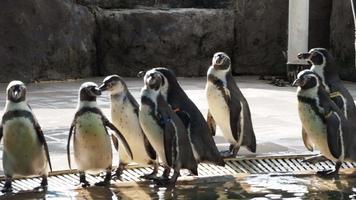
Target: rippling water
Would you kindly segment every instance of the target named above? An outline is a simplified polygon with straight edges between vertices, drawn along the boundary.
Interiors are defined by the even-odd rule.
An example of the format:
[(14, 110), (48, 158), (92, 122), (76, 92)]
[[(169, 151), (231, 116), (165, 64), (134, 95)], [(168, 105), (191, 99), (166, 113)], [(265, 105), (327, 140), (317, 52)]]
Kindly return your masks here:
[(192, 185), (184, 185), (180, 184), (173, 188), (159, 187), (152, 185), (132, 187), (109, 188), (101, 187), (92, 187), (85, 189), (61, 190), (58, 188), (49, 188), (47, 192), (22, 192), (15, 194), (8, 195), (0, 197), (1, 199), (5, 197), (11, 199), (40, 199), (44, 198), (49, 199), (183, 199), (261, 199), (351, 199), (356, 199), (356, 177), (342, 177), (339, 179), (323, 179), (316, 177), (275, 176), (267, 175), (258, 175), (256, 176), (250, 176), (246, 178), (239, 178), (235, 179), (230, 178), (225, 182), (208, 182)]

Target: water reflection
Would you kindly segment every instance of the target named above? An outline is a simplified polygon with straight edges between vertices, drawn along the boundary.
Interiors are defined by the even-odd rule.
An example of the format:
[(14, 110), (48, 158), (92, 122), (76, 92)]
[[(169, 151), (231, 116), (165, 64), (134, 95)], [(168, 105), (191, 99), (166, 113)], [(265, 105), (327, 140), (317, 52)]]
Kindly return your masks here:
[(180, 199), (184, 200), (195, 199), (217, 199), (221, 200), (230, 199), (356, 199), (356, 177), (342, 177), (339, 179), (323, 179), (312, 176), (305, 177), (291, 176), (255, 175), (246, 177), (234, 178), (228, 177), (224, 179), (220, 178), (199, 179), (194, 183), (190, 182), (181, 182), (175, 187), (158, 187), (153, 184), (139, 185), (129, 187), (120, 185), (112, 185), (112, 187), (97, 187), (95, 186), (84, 189), (79, 187), (71, 188), (61, 188), (49, 187), (48, 192), (41, 192), (25, 191), (14, 194), (0, 196), (0, 199), (87, 199), (91, 200), (98, 199), (110, 199), (114, 200), (121, 199)]

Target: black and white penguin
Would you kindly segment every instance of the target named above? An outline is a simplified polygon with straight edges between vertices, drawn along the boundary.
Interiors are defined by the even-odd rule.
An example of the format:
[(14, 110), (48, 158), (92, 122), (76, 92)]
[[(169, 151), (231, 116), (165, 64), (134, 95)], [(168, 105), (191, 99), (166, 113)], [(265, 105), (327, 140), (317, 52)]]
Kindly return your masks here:
[[(350, 93), (344, 85), (341, 80), (338, 74), (339, 67), (335, 62), (333, 57), (326, 49), (322, 48), (314, 48), (306, 53), (302, 53), (298, 54), (298, 59), (306, 60), (312, 64), (311, 69), (314, 72), (321, 78), (321, 82), (325, 89), (329, 94), (330, 97), (341, 110), (349, 122), (351, 130), (356, 131), (356, 123), (354, 123), (356, 120), (356, 107), (353, 98)], [(312, 151), (313, 150), (309, 144), (308, 146), (308, 139), (304, 138), (305, 134), (303, 133), (303, 140), (307, 148)], [(356, 151), (354, 156), (356, 160)], [(356, 136), (355, 138), (355, 145), (356, 143)]]
[[(132, 151), (133, 159), (130, 158), (122, 147), (119, 148), (119, 166), (116, 172), (117, 177), (119, 177), (126, 165), (133, 162), (142, 165), (154, 165), (154, 169), (152, 173), (142, 177), (148, 178), (153, 177), (157, 174), (158, 168), (158, 164), (156, 160), (156, 153), (143, 132), (139, 122), (139, 118), (138, 114), (139, 110), (139, 105), (135, 99), (131, 94), (128, 89), (125, 82), (120, 76), (116, 75), (112, 75), (107, 77), (103, 80), (103, 84), (98, 88), (102, 91), (110, 91), (111, 107), (111, 115), (112, 123), (115, 125), (125, 138), (129, 145)], [(117, 150), (118, 142), (116, 138), (117, 137), (113, 137), (114, 144)]]
[(299, 73), (293, 84), (294, 85), (298, 86), (297, 92), (299, 116), (306, 135), (308, 139), (309, 144), (316, 147), (320, 152), (324, 156), (328, 159), (336, 162), (335, 170), (320, 171), (318, 174), (324, 176), (336, 176), (343, 161), (350, 160), (347, 145), (349, 145), (348, 141), (350, 134), (349, 124), (342, 112), (339, 108), (331, 99), (328, 92), (325, 89), (319, 76), (311, 70), (304, 70)]
[[(152, 145), (165, 168), (162, 177), (159, 181), (159, 184), (174, 184), (180, 174), (180, 169), (183, 168), (190, 170), (195, 175), (197, 175), (197, 163), (194, 157), (187, 131), (183, 123), (177, 115), (173, 111), (164, 98), (161, 93), (161, 88), (163, 84), (164, 78), (161, 74), (153, 71), (149, 71), (145, 74), (144, 81), (145, 86), (141, 89), (141, 102), (139, 114), (139, 120), (142, 128), (149, 141)], [(174, 168), (174, 173), (170, 180), (168, 179), (170, 168)]]
[(48, 164), (51, 171), (52, 169), (47, 144), (41, 128), (26, 100), (26, 86), (20, 81), (11, 81), (7, 88), (7, 98), (4, 113), (0, 127), (0, 141), (3, 137), (3, 166), (5, 177), (5, 185), (1, 192), (8, 192), (12, 191), (12, 178), (17, 177), (42, 176), (41, 188), (46, 188), (48, 184), (47, 180), (48, 174)]
[(217, 165), (224, 166), (225, 164), (217, 148), (212, 135), (210, 131), (207, 123), (200, 111), (192, 101), (191, 101), (178, 82), (174, 73), (170, 70), (166, 68), (154, 68), (147, 72), (148, 73), (159, 72), (163, 78), (162, 79), (161, 93), (163, 97), (168, 103), (171, 107), (173, 111), (177, 114), (184, 124), (187, 129), (193, 152), (195, 158), (197, 162), (205, 162), (212, 163)]
[(92, 82), (84, 82), (79, 89), (79, 97), (77, 110), (69, 131), (67, 147), (68, 164), (71, 169), (70, 150), (70, 142), (72, 134), (74, 134), (73, 144), (74, 146), (74, 155), (80, 176), (80, 182), (84, 188), (90, 185), (86, 179), (85, 173), (97, 174), (103, 171), (106, 171), (106, 175), (104, 181), (95, 184), (95, 185), (102, 186), (110, 184), (112, 163), (112, 153), (110, 136), (107, 130), (107, 127), (113, 130), (116, 135), (121, 141), (129, 157), (132, 158), (132, 154), (128, 144), (124, 138), (114, 125), (107, 119), (98, 107), (96, 100), (97, 96), (101, 95), (101, 92), (96, 84)]
[(231, 60), (224, 52), (219, 52), (214, 54), (212, 61), (212, 64), (209, 68), (207, 74), (206, 95), (209, 108), (208, 115), (208, 125), (215, 135), (215, 123), (219, 126), (225, 138), (230, 144), (230, 153), (235, 157), (241, 145), (242, 146), (246, 146), (249, 151), (256, 152), (256, 141), (251, 118), (251, 115), (248, 103), (236, 84), (231, 72)]

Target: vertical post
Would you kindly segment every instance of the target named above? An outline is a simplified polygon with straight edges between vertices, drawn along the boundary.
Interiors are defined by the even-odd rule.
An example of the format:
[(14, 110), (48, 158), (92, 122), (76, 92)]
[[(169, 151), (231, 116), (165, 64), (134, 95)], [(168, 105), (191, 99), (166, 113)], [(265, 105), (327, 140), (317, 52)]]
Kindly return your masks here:
[(297, 57), (298, 53), (303, 52), (308, 52), (309, 20), (309, 0), (289, 0), (289, 7), (288, 30), (288, 39), (287, 72), (287, 76), (290, 81), (295, 79), (296, 75), (300, 69), (300, 66), (304, 66), (307, 65), (307, 62), (299, 60)]

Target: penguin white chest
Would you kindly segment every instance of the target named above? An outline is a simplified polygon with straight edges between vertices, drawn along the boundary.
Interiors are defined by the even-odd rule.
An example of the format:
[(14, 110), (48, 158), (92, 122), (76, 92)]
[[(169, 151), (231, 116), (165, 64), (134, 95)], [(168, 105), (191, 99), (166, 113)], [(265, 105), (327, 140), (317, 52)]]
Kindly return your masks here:
[(5, 173), (16, 176), (18, 175), (21, 176), (40, 175), (47, 174), (47, 161), (44, 149), (38, 138), (37, 133), (32, 123), (29, 119), (23, 117), (19, 117), (14, 119), (9, 120), (4, 124), (3, 129), (3, 140), (4, 144), (3, 159), (3, 165)]
[(133, 157), (133, 160), (128, 156), (126, 152), (122, 147), (121, 141), (119, 140), (120, 145), (119, 146), (119, 151), (120, 161), (127, 164), (133, 161), (140, 164), (146, 164), (150, 162), (150, 158), (145, 149), (144, 139), (144, 135), (141, 128), (138, 117), (134, 110), (134, 106), (128, 101), (112, 101), (111, 115), (113, 124), (116, 126), (123, 135), (128, 143), (131, 149)]
[(112, 154), (111, 143), (109, 135), (107, 134), (100, 115), (88, 112), (84, 114), (77, 118), (76, 123), (76, 128), (74, 138), (74, 153), (76, 162), (79, 170), (86, 171), (90, 173), (97, 173), (111, 166), (112, 158)]
[(312, 140), (311, 141), (316, 147), (320, 152), (322, 154), (326, 157), (331, 160), (336, 160), (331, 154), (328, 146), (327, 139), (327, 130), (326, 125), (315, 112), (312, 107), (308, 104), (300, 102), (299, 102), (298, 106), (299, 112), (299, 116), (301, 120), (303, 127), (307, 133), (308, 137)]
[(140, 108), (139, 116), (139, 120), (142, 128), (147, 138), (163, 163), (167, 163), (165, 157), (164, 145), (164, 141), (163, 134), (164, 134), (163, 130), (151, 114), (153, 112), (149, 106), (143, 104)]
[[(233, 136), (231, 131), (230, 120), (230, 109), (221, 90), (211, 82), (208, 82), (206, 86), (206, 91), (208, 106), (209, 106), (209, 110), (215, 121), (221, 130), (224, 136), (231, 144), (235, 144), (237, 142), (236, 141)], [(225, 93), (229, 95), (229, 92), (226, 87), (225, 89)]]

